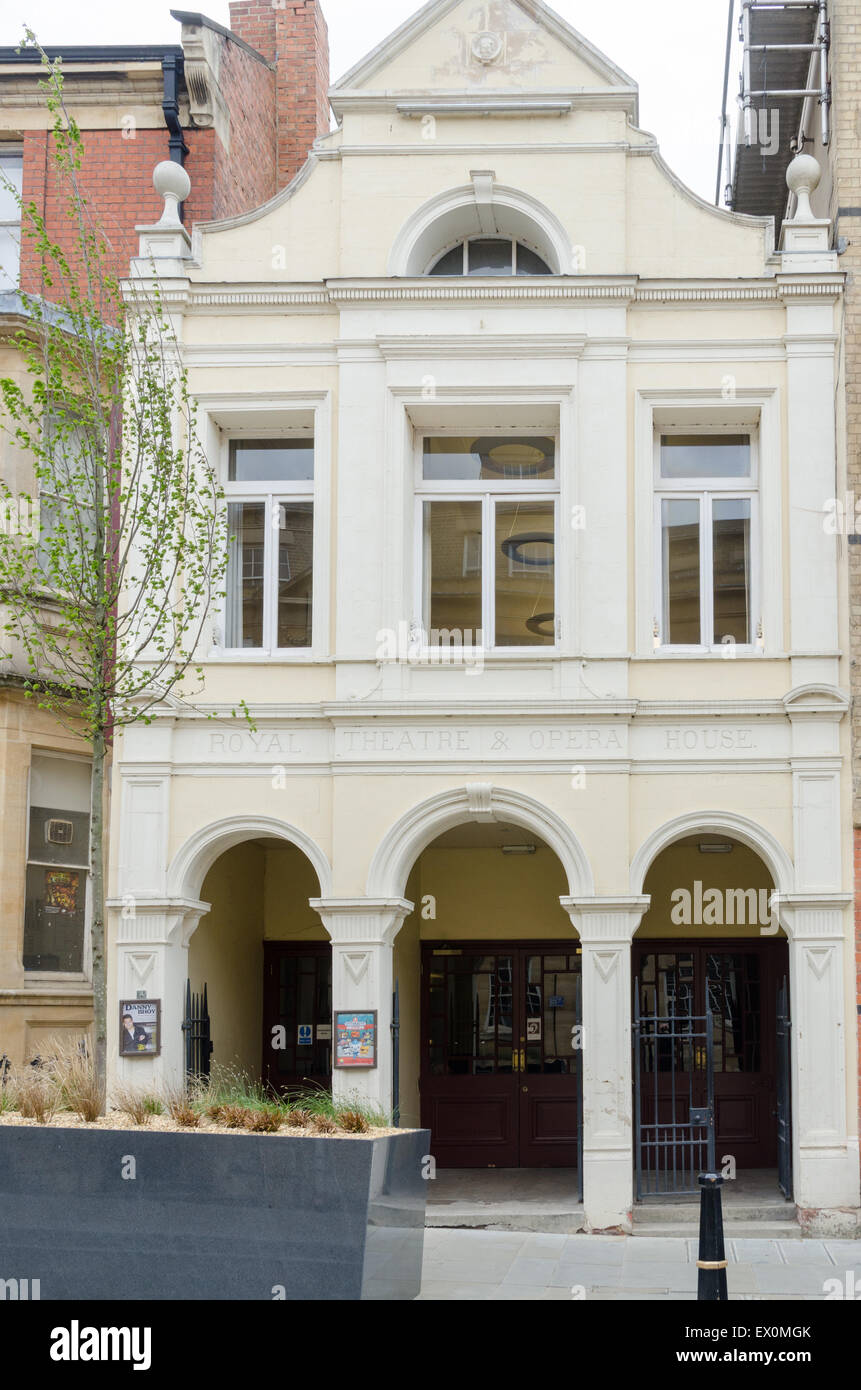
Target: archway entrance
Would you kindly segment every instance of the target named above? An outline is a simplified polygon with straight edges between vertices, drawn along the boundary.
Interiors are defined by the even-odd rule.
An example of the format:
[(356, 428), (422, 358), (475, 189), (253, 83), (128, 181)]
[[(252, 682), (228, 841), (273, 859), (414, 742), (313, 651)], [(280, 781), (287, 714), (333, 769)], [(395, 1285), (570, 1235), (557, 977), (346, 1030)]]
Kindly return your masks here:
[(199, 896), (212, 905), (189, 942), (188, 973), (193, 991), (207, 987), (213, 1048), (212, 1063), (281, 1089), (317, 1083), (328, 1087), (331, 1080), (331, 944), (318, 914), (308, 903), (319, 895), (318, 875), (308, 856), (290, 841), (270, 834), (260, 834), (229, 847), (208, 868)]
[(411, 1087), (418, 1089), (417, 1119), (431, 1130), (431, 1152), (441, 1168), (580, 1167), (581, 1128), (580, 955), (569, 917), (558, 902), (569, 886), (557, 854), (535, 832), (505, 821), (461, 824), (444, 832), (420, 853), (409, 879), (406, 896), (417, 905), (395, 940), (395, 966), (404, 1025), (415, 1011), (420, 1024), (414, 1040), (402, 1035), (401, 1070), (402, 1115), (407, 1123)]
[(581, 1049), (574, 1049), (574, 1030), (581, 1020), (581, 978), (579, 949), (557, 941), (527, 944), (471, 942), (460, 946), (426, 944), (422, 953), (423, 1000), (422, 1115), (433, 1134), (432, 1148), (439, 1162), (451, 1167), (580, 1167), (582, 1096)]
[[(766, 866), (750, 848), (724, 835), (700, 833), (686, 837), (665, 848), (650, 867), (644, 886), (652, 901), (632, 945), (635, 1153), (638, 1198), (697, 1191), (697, 1175), (713, 1164), (731, 1176), (742, 1170), (774, 1170), (789, 1152), (787, 1016), (788, 945), (769, 908), (773, 884)], [(790, 1195), (787, 1171), (783, 1184), (786, 1197)]]

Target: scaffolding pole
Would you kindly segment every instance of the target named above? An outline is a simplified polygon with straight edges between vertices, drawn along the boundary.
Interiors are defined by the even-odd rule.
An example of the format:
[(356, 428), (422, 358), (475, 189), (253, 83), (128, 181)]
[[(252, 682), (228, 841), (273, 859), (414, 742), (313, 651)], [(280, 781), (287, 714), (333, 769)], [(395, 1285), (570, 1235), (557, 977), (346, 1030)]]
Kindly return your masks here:
[[(743, 47), (743, 58), (739, 100), (742, 107), (744, 142), (748, 149), (754, 144), (753, 100), (758, 98), (785, 99), (801, 99), (816, 98), (820, 106), (822, 144), (827, 147), (830, 137), (830, 96), (828, 55), (830, 39), (826, 0), (741, 0), (742, 11), (739, 29)], [(811, 57), (811, 71), (808, 76), (808, 82), (816, 80), (815, 54), (819, 56), (818, 71), (818, 85), (794, 88), (765, 87), (755, 90), (752, 85), (751, 53), (767, 55), (771, 53), (809, 53)], [(751, 16), (755, 13), (797, 10), (816, 11), (815, 40), (810, 43), (752, 43)]]

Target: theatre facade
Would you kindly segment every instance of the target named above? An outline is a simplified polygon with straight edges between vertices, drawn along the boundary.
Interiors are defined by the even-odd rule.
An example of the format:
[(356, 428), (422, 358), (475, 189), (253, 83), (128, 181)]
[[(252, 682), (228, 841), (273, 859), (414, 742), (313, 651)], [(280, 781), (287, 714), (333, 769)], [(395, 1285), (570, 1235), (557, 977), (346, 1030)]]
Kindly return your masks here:
[(134, 1000), (160, 1001), (160, 1055), (115, 1055), (116, 1072), (132, 1080), (183, 1074), (185, 989), (207, 992), (215, 1060), (285, 1089), (318, 1082), (429, 1127), (438, 1167), (569, 1167), (592, 1230), (630, 1228), (636, 1201), (688, 1188), (711, 1160), (728, 1172), (759, 1169), (796, 1204), (809, 1230), (857, 1231), (859, 1188), (845, 553), (827, 505), (844, 491), (839, 338), (843, 281), (825, 224), (800, 207), (776, 249), (772, 221), (717, 211), (679, 183), (638, 121), (634, 81), (536, 0), (437, 1), (421, 11), (331, 90), (337, 122), (289, 188), (254, 213), (185, 230), (170, 220), (142, 230), (136, 276), (156, 278), (174, 319), (210, 458), (219, 465), (232, 542), (227, 583), (201, 654), (204, 691), (164, 703), (151, 724), (125, 730), (113, 766), (112, 1011)]

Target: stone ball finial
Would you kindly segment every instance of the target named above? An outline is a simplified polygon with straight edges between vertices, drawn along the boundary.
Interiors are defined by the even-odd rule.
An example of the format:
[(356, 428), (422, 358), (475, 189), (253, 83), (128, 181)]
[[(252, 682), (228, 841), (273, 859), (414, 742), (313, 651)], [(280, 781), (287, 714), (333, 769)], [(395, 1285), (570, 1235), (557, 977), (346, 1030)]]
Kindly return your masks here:
[(800, 153), (789, 164), (786, 174), (786, 181), (790, 190), (796, 194), (797, 204), (794, 221), (799, 222), (815, 220), (810, 203), (810, 195), (816, 188), (821, 180), (822, 170), (818, 161), (811, 155)]
[(173, 160), (165, 160), (157, 164), (153, 173), (153, 186), (164, 200), (164, 209), (158, 226), (180, 226), (179, 204), (187, 198), (191, 189), (191, 181), (183, 166)]

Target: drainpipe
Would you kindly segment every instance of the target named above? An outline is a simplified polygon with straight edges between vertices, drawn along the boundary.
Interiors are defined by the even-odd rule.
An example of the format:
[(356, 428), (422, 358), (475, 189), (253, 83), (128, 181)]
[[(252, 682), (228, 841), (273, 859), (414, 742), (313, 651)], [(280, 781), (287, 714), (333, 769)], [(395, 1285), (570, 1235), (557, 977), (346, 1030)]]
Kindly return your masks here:
[[(183, 166), (189, 151), (185, 142), (179, 115), (178, 86), (183, 66), (183, 59), (174, 54), (163, 56), (162, 65), (164, 86), (162, 107), (165, 123), (169, 132), (169, 159)], [(179, 204), (178, 211), (180, 221), (184, 220), (184, 204)]]
[(172, 54), (163, 56), (162, 64), (164, 83), (164, 90), (162, 106), (165, 122), (170, 134), (169, 143), (169, 159), (184, 165), (188, 152), (179, 118), (178, 86), (183, 60)]

